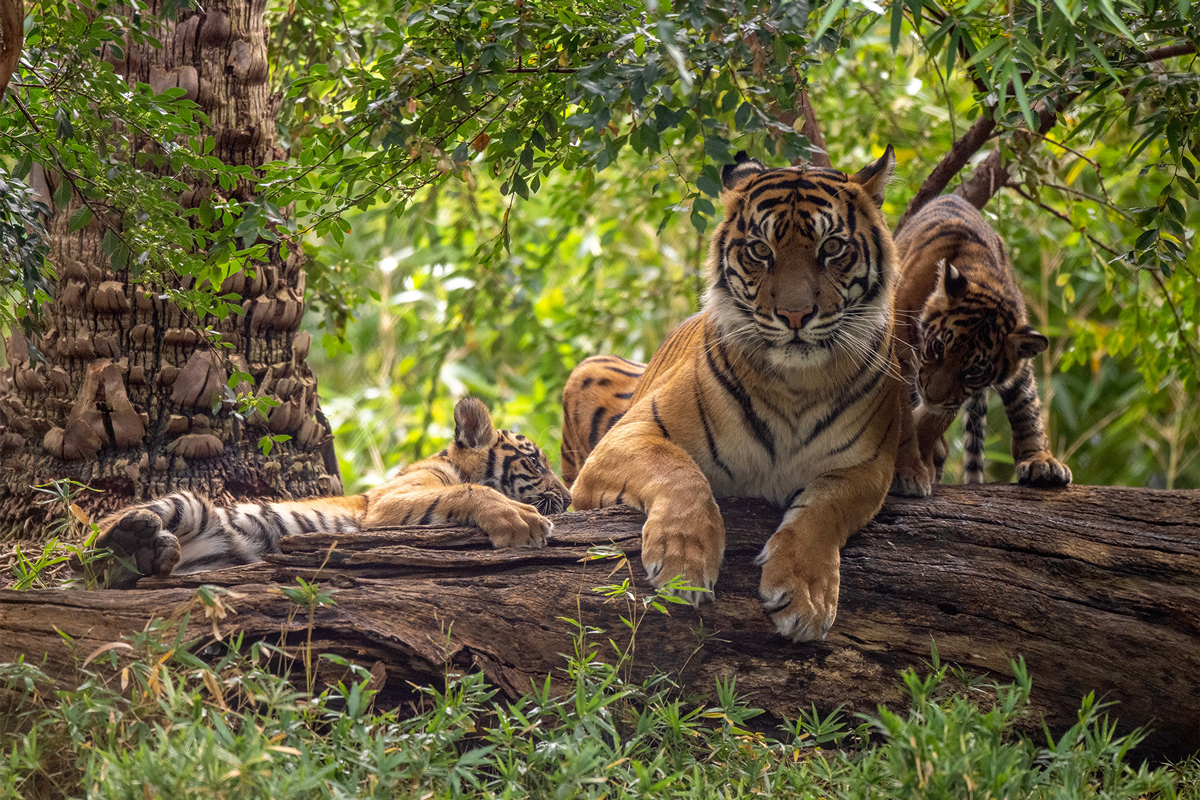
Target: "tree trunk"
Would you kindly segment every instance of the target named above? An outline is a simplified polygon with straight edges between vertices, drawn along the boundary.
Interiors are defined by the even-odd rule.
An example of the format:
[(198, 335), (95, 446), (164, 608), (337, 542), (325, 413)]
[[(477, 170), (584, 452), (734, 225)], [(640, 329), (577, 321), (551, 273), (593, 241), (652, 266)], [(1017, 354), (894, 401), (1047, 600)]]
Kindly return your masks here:
[[(87, 496), (93, 510), (104, 512), (129, 502), (188, 488), (222, 500), (338, 494), (342, 491), (328, 426), (319, 411), (315, 379), (304, 361), (313, 337), (297, 330), (303, 313), (304, 279), (300, 250), (275, 244), (252, 278), (241, 272), (227, 279), (220, 290), (240, 296), (245, 314), (197, 319), (147, 286), (135, 284), (126, 269), (114, 269), (101, 244), (106, 221), (98, 213), (88, 225), (72, 233), (69, 223), (80, 202), (78, 195), (49, 218), (50, 260), (60, 279), (31, 340), (18, 329), (7, 343), (9, 384), (0, 393), (0, 538), (37, 537), (50, 511), (34, 502), (31, 486), (69, 477), (105, 492)], [(158, 1), (143, 15), (157, 20), (161, 49), (127, 40), (115, 69), (132, 83), (148, 83), (157, 93), (178, 85), (209, 117), (215, 155), (227, 164), (257, 166), (285, 155), (278, 147), (275, 120), (279, 98), (270, 96), (263, 15), (266, 0), (218, 0), (182, 11), (174, 22), (161, 15)], [(254, 376), (254, 392), (281, 402), (267, 414), (242, 423), (221, 398), (233, 367)], [(197, 185), (181, 193), (184, 208), (198, 207), (215, 189)], [(49, 202), (61, 177), (46, 167), (34, 179)], [(255, 445), (267, 433), (293, 437), (262, 456)], [(225, 195), (244, 203), (253, 198), (253, 184), (244, 182)], [(129, 154), (154, 146), (131, 133)], [(226, 350), (200, 332), (215, 329)]]
[[(685, 691), (710, 695), (717, 677), (737, 675), (738, 688), (777, 719), (809, 709), (873, 712), (877, 703), (903, 703), (896, 672), (928, 662), (934, 640), (941, 658), (978, 675), (1006, 678), (1012, 658), (1024, 656), (1034, 681), (1034, 704), (1056, 731), (1071, 724), (1086, 692), (1112, 702), (1125, 731), (1138, 724), (1154, 728), (1145, 752), (1176, 758), (1200, 748), (1200, 493), (1078, 487), (1048, 492), (1008, 486), (942, 487), (928, 500), (890, 499), (876, 520), (851, 540), (843, 552), (840, 611), (827, 641), (795, 645), (776, 636), (758, 601), (755, 557), (778, 522), (779, 510), (749, 500), (724, 503), (728, 546), (715, 601), (699, 608), (672, 606), (670, 618), (650, 610), (639, 623), (632, 662), (635, 676), (657, 669), (678, 672)], [(191, 637), (211, 642), (212, 622), (201, 611), (193, 587), (205, 583), (236, 587), (224, 602), (235, 611), (218, 623), (221, 630), (302, 647), (308, 634), (308, 615), (266, 584), (303, 577), (333, 591), (334, 606), (314, 610), (311, 646), (385, 669), (390, 687), (439, 679), (446, 665), (480, 669), (510, 696), (560, 671), (577, 629), (566, 618), (605, 630), (592, 639), (608, 655), (610, 638), (623, 648), (630, 640), (621, 616), (640, 616), (643, 604), (606, 599), (593, 590), (632, 574), (639, 594), (649, 590), (638, 562), (642, 516), (625, 508), (558, 516), (552, 544), (544, 550), (491, 550), (483, 534), (471, 529), (406, 529), (333, 537), (314, 535), (286, 538), (283, 553), (264, 563), (195, 576), (141, 582), (153, 590), (0, 592), (0, 662), (25, 653), (63, 677), (73, 676), (77, 659), (158, 617), (191, 612)], [(585, 558), (595, 546), (620, 547), (633, 563)]]
[(17, 71), (23, 44), (24, 0), (0, 0), (0, 98), (1, 100), (13, 74)]

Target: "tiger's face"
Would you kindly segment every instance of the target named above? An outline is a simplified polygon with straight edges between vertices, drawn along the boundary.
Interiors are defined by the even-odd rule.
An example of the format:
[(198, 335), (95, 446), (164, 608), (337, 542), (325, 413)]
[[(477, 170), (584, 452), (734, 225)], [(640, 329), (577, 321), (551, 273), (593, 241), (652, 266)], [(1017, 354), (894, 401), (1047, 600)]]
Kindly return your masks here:
[(955, 413), (966, 399), (993, 385), (1002, 385), (1014, 376), (1023, 361), (1045, 350), (1048, 344), (1047, 338), (1019, 318), (1009, 304), (1001, 301), (984, 287), (973, 283), (953, 265), (944, 261), (939, 263), (936, 288), (923, 309), (919, 323), (920, 339), (920, 356), (917, 373), (917, 387), (923, 403), (927, 406), (945, 413)]
[(839, 352), (864, 355), (878, 351), (878, 340), (889, 330), (895, 258), (891, 237), (879, 209), (895, 162), (890, 145), (882, 158), (851, 177), (834, 169), (768, 168), (742, 153), (723, 171), (725, 217), (715, 233), (710, 251), (707, 308), (713, 313), (725, 340), (751, 351), (761, 350), (779, 367), (819, 366)]
[(554, 472), (544, 452), (528, 438), (515, 432), (494, 428), (490, 414), (482, 402), (474, 398), (464, 398), (455, 407), (455, 440), (443, 453), (465, 478), (466, 482), (490, 487), (513, 499), (532, 505), (545, 515), (564, 512), (571, 502), (570, 493)]

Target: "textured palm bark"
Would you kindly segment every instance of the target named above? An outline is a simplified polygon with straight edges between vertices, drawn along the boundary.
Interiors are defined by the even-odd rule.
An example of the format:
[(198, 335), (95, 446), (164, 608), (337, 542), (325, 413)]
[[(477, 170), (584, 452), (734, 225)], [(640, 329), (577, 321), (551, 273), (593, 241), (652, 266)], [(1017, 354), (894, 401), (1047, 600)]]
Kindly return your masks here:
[[(252, 278), (241, 272), (227, 279), (220, 290), (239, 296), (245, 314), (203, 319), (162, 298), (153, 286), (135, 285), (126, 271), (114, 270), (100, 244), (107, 225), (119, 224), (119, 214), (99, 214), (81, 230), (70, 232), (70, 219), (82, 201), (76, 196), (49, 219), (50, 260), (60, 278), (37, 332), (30, 341), (18, 330), (7, 343), (8, 367), (0, 394), (0, 539), (39, 536), (50, 509), (35, 503), (31, 486), (65, 477), (105, 491), (80, 498), (88, 509), (101, 512), (137, 500), (188, 488), (222, 500), (341, 494), (328, 425), (319, 412), (316, 381), (305, 362), (312, 336), (297, 330), (303, 314), (304, 282), (301, 252), (277, 245)], [(215, 155), (227, 164), (257, 166), (285, 155), (277, 143), (275, 120), (278, 99), (270, 95), (262, 0), (219, 0), (183, 11), (175, 22), (161, 15), (156, 1), (143, 17), (157, 21), (161, 50), (127, 40), (115, 69), (131, 82), (147, 83), (157, 92), (178, 86), (208, 115)], [(282, 404), (244, 424), (231, 414), (228, 402), (212, 411), (235, 367), (255, 377), (254, 392)], [(50, 206), (61, 175), (39, 167), (33, 178)], [(191, 209), (220, 190), (197, 184), (182, 193), (180, 204)], [(292, 438), (262, 457), (255, 444), (267, 432)], [(223, 196), (246, 202), (253, 198), (252, 182), (244, 182)], [(131, 132), (127, 152), (151, 151), (157, 146)], [(199, 332), (212, 327), (231, 348), (217, 348)]]
[[(1091, 691), (1115, 706), (1124, 730), (1147, 724), (1154, 730), (1143, 752), (1177, 758), (1200, 747), (1200, 493), (1072, 486), (1057, 492), (1007, 486), (939, 487), (929, 500), (890, 499), (875, 521), (850, 540), (843, 553), (840, 614), (826, 641), (796, 645), (777, 637), (757, 598), (759, 569), (753, 560), (779, 521), (779, 510), (749, 500), (724, 503), (728, 546), (715, 601), (699, 608), (673, 607), (669, 618), (652, 611), (639, 624), (632, 663), (637, 676), (656, 668), (677, 673), (685, 691), (711, 695), (716, 678), (737, 675), (738, 689), (776, 718), (795, 717), (802, 708), (873, 712), (877, 703), (903, 703), (897, 671), (926, 664), (934, 640), (941, 657), (979, 675), (1007, 678), (1011, 659), (1023, 655), (1034, 680), (1034, 703), (1055, 731), (1073, 724), (1082, 696)], [(66, 678), (74, 678), (76, 659), (145, 625), (150, 618), (192, 612), (190, 634), (200, 646), (212, 640), (212, 622), (201, 613), (194, 587), (205, 582), (233, 587), (226, 601), (235, 611), (219, 622), (220, 629), (299, 648), (309, 634), (307, 616), (270, 585), (304, 577), (334, 591), (335, 606), (315, 610), (311, 633), (314, 649), (341, 654), (373, 668), (393, 689), (440, 678), (446, 666), (480, 669), (511, 697), (561, 670), (576, 629), (566, 618), (605, 630), (592, 641), (610, 655), (609, 637), (624, 648), (629, 632), (619, 618), (632, 610), (593, 591), (632, 573), (638, 593), (650, 592), (639, 563), (641, 514), (621, 509), (559, 515), (550, 546), (542, 550), (493, 550), (479, 531), (452, 528), (373, 531), (349, 537), (305, 536), (285, 540), (283, 553), (262, 564), (164, 581), (143, 581), (137, 591), (70, 591), (0, 592), (0, 662), (25, 654)], [(594, 546), (618, 547), (631, 558), (628, 569), (612, 559), (587, 560)]]

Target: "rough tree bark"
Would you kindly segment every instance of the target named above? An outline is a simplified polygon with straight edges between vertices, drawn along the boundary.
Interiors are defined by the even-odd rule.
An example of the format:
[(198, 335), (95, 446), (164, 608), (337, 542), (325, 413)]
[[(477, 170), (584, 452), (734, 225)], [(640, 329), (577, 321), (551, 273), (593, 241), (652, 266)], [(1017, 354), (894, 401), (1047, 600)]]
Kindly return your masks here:
[[(315, 379), (305, 362), (312, 335), (297, 331), (303, 313), (304, 278), (300, 251), (276, 245), (252, 278), (241, 272), (226, 280), (220, 291), (241, 296), (244, 316), (196, 319), (159, 295), (155, 287), (133, 284), (127, 271), (113, 269), (100, 244), (110, 215), (98, 214), (84, 228), (71, 233), (70, 220), (81, 201), (77, 195), (49, 218), (50, 260), (60, 278), (36, 335), (28, 342), (18, 328), (8, 343), (7, 385), (0, 389), (0, 538), (38, 535), (49, 509), (32, 502), (32, 485), (69, 477), (105, 491), (91, 500), (91, 510), (104, 511), (137, 499), (189, 488), (219, 499), (340, 494), (341, 487), (328, 426), (319, 412)], [(156, 22), (161, 49), (127, 40), (116, 70), (131, 82), (148, 83), (157, 93), (177, 85), (209, 115), (216, 156), (227, 164), (257, 166), (285, 155), (278, 146), (275, 122), (279, 98), (270, 96), (263, 12), (266, 0), (218, 0), (181, 11), (175, 22), (161, 16), (158, 0), (143, 15)], [(233, 365), (255, 377), (255, 392), (281, 402), (264, 417), (244, 425), (224, 408), (213, 414), (213, 401), (222, 394)], [(199, 184), (181, 194), (181, 205), (192, 209), (217, 190)], [(263, 457), (255, 448), (259, 438), (269, 432), (293, 437)], [(49, 168), (41, 170), (43, 195), (50, 205), (60, 177)], [(198, 331), (213, 327), (232, 349), (214, 348)], [(228, 195), (244, 203), (253, 198), (253, 186), (245, 181)], [(155, 147), (131, 132), (127, 153)]]
[[(941, 487), (930, 500), (890, 499), (876, 520), (851, 540), (843, 552), (840, 611), (827, 641), (795, 645), (776, 636), (756, 597), (759, 570), (752, 561), (779, 520), (778, 510), (742, 500), (724, 504), (729, 544), (715, 602), (696, 610), (677, 606), (668, 619), (652, 611), (640, 622), (633, 659), (636, 675), (654, 668), (676, 672), (685, 691), (710, 694), (717, 676), (737, 675), (738, 688), (777, 719), (810, 707), (872, 712), (878, 702), (902, 703), (896, 671), (927, 662), (934, 639), (941, 657), (979, 675), (1008, 676), (1010, 659), (1023, 655), (1034, 679), (1034, 703), (1055, 730), (1071, 724), (1087, 691), (1114, 702), (1124, 730), (1144, 723), (1154, 728), (1145, 752), (1175, 758), (1200, 748), (1200, 493), (1073, 487), (1052, 493), (1009, 486)], [(446, 665), (479, 669), (510, 696), (559, 671), (575, 630), (563, 617), (605, 629), (596, 640), (606, 654), (610, 637), (623, 647), (629, 638), (619, 616), (631, 610), (592, 591), (633, 572), (639, 592), (648, 590), (638, 560), (642, 516), (625, 508), (560, 515), (551, 545), (543, 550), (491, 550), (482, 534), (470, 529), (406, 529), (336, 537), (310, 536), (285, 539), (283, 553), (257, 565), (165, 581), (142, 581), (150, 590), (0, 592), (0, 662), (26, 652), (63, 678), (74, 678), (75, 660), (158, 617), (192, 612), (190, 633), (201, 644), (211, 641), (213, 623), (202, 614), (192, 587), (207, 582), (234, 587), (225, 602), (234, 609), (219, 628), (300, 647), (309, 621), (270, 582), (292, 583), (297, 575), (335, 589), (335, 606), (316, 610), (311, 633), (314, 649), (342, 654), (386, 674), (389, 687), (439, 679)], [(590, 546), (615, 545), (632, 558), (616, 575), (613, 560), (585, 560)]]
[(23, 45), (23, 29), (24, 13), (23, 0), (0, 0), (0, 98), (2, 98), (12, 76), (16, 71)]

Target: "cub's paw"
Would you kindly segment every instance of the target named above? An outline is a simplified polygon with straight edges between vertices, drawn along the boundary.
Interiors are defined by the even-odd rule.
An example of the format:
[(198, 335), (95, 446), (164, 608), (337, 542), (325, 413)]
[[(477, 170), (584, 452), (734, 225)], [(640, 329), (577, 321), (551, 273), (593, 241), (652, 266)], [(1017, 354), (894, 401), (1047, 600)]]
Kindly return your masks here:
[(522, 547), (543, 548), (553, 530), (553, 523), (547, 518), (541, 515), (533, 506), (513, 501), (488, 510), (478, 521), (479, 526), (486, 532), (495, 548)]
[(685, 516), (651, 515), (643, 527), (641, 558), (648, 578), (656, 588), (661, 588), (679, 575), (685, 585), (696, 588), (678, 591), (678, 595), (692, 605), (711, 599), (724, 553), (724, 525), (714, 501), (710, 514), (694, 514)]
[(1048, 453), (1041, 452), (1026, 460), (1019, 462), (1016, 467), (1018, 482), (1023, 485), (1041, 488), (1052, 488), (1068, 486), (1072, 481), (1072, 473), (1068, 467)]
[(931, 495), (933, 482), (933, 472), (927, 465), (921, 462), (909, 464), (903, 464), (897, 463), (891, 487), (890, 494), (899, 496), (921, 498)]
[(764, 606), (782, 636), (797, 642), (824, 638), (836, 617), (840, 580), (840, 554), (836, 546), (827, 549), (823, 546), (806, 548), (794, 546), (792, 537), (782, 537), (777, 533), (768, 543), (755, 562), (764, 566), (759, 591)]
[[(140, 576), (169, 576), (181, 558), (180, 543), (175, 535), (162, 529), (160, 517), (143, 509), (134, 509), (123, 515), (111, 528), (96, 539), (95, 547), (111, 549), (123, 569), (113, 569), (109, 582), (110, 586), (132, 584)], [(127, 572), (131, 567), (137, 574), (118, 575), (119, 572)]]

